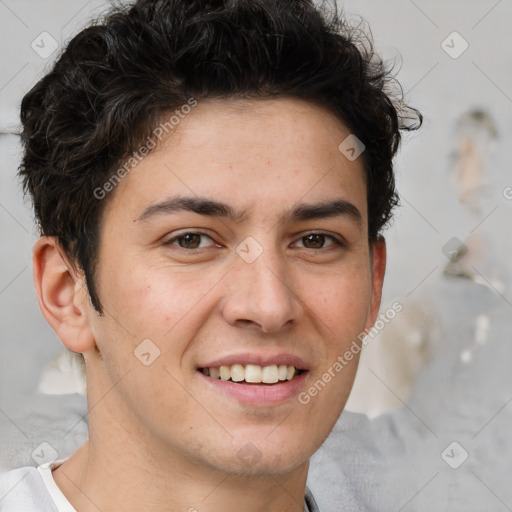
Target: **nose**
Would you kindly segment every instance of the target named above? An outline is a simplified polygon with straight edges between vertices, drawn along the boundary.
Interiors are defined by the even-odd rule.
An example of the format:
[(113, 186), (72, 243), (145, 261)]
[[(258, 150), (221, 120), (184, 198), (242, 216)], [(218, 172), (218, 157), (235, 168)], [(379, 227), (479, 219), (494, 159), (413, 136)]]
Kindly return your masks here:
[(277, 254), (266, 249), (255, 261), (249, 263), (238, 256), (233, 270), (230, 274), (230, 279), (222, 310), (223, 317), (231, 325), (243, 328), (256, 329), (263, 333), (275, 333), (296, 323), (300, 309), (300, 303), (291, 283), (285, 264)]

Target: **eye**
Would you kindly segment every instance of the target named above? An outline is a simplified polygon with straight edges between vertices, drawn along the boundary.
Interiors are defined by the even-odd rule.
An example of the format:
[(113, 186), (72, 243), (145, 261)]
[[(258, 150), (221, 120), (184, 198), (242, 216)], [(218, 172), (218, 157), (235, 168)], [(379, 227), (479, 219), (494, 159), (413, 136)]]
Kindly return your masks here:
[[(306, 234), (299, 239), (303, 243), (303, 247), (307, 249), (324, 249), (337, 245), (342, 247), (346, 246), (342, 241), (331, 235), (325, 233), (317, 232), (314, 232)], [(328, 238), (331, 242), (326, 248), (324, 244)]]
[[(215, 245), (219, 247), (210, 236), (200, 232), (184, 232), (167, 240), (164, 245), (169, 246), (169, 245), (192, 251), (195, 250), (213, 246)], [(302, 248), (299, 244), (299, 248), (312, 249), (326, 249), (346, 246), (343, 242), (332, 235), (320, 232), (312, 232), (300, 237), (296, 243), (302, 243)]]
[(180, 248), (193, 250), (210, 246), (213, 244), (202, 244), (200, 239), (207, 239), (213, 242), (212, 238), (207, 235), (203, 233), (197, 232), (185, 232), (166, 241), (164, 245), (170, 245), (179, 246)]

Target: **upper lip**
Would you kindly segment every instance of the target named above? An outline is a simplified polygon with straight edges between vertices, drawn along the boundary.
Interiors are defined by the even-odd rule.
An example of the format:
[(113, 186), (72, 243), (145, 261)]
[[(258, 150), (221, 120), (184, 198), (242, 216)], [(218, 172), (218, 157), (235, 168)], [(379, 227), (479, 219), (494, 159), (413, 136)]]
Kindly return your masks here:
[(207, 362), (198, 365), (198, 368), (214, 368), (222, 366), (230, 366), (236, 364), (245, 365), (250, 364), (262, 366), (281, 365), (294, 366), (299, 369), (304, 370), (308, 369), (307, 365), (303, 359), (295, 355), (287, 353), (283, 353), (272, 355), (267, 354), (245, 353), (241, 353), (239, 354), (229, 354)]

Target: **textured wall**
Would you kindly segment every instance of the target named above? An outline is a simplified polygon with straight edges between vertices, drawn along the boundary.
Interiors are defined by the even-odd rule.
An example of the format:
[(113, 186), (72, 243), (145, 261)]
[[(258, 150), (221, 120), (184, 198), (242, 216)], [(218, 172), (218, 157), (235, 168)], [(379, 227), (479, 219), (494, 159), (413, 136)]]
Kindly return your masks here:
[[(389, 257), (383, 309), (398, 299), (404, 310), (367, 345), (349, 409), (379, 417), (372, 421), (349, 415), (315, 460), (311, 484), (325, 510), (340, 510), (353, 499), (347, 490), (366, 497), (369, 510), (512, 510), (512, 493), (509, 485), (511, 441), (507, 437), (512, 419), (512, 382), (508, 368), (512, 359), (510, 270), (512, 202), (511, 141), (512, 131), (512, 69), (510, 27), (512, 4), (510, 0), (352, 0), (342, 3), (348, 16), (355, 21), (360, 14), (371, 26), (378, 50), (391, 59), (400, 53), (402, 62), (398, 77), (410, 102), (425, 113), (425, 124), (421, 131), (406, 137), (397, 165), (402, 207), (387, 234)], [(69, 452), (86, 436), (85, 401), (81, 395), (49, 396), (36, 394), (43, 366), (63, 349), (40, 314), (31, 281), (31, 249), (35, 236), (30, 207), (23, 200), (15, 173), (20, 158), (17, 136), (5, 134), (16, 130), (19, 101), (55, 55), (52, 46), (59, 46), (105, 5), (102, 1), (68, 0), (52, 1), (0, 0), (1, 55), (0, 66), (0, 251), (0, 325), (2, 353), (0, 364), (0, 448), (4, 453), (3, 465), (31, 464), (29, 448), (49, 439), (63, 453)], [(330, 480), (320, 476), (320, 460), (330, 468)], [(327, 480), (337, 489), (322, 492)]]

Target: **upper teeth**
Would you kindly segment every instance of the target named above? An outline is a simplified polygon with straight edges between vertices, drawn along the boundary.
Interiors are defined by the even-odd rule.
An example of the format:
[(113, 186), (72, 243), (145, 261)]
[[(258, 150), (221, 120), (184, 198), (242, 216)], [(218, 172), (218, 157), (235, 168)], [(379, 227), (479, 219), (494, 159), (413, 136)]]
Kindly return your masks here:
[(229, 366), (223, 366), (203, 369), (203, 373), (213, 378), (225, 380), (231, 380), (235, 382), (240, 382), (244, 381), (250, 383), (265, 383), (270, 384), (282, 381), (290, 380), (294, 377), (296, 370), (295, 366), (279, 365), (262, 366), (250, 364), (245, 365), (237, 364)]

